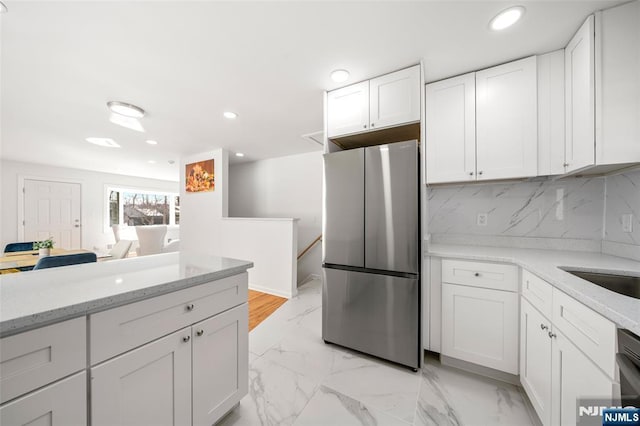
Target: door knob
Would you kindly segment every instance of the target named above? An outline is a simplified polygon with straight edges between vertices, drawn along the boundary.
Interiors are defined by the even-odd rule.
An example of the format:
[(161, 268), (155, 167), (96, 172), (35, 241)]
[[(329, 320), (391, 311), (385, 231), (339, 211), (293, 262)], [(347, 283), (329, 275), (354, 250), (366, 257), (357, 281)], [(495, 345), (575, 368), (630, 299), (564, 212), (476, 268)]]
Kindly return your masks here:
[(186, 306), (186, 310), (189, 311), (193, 311), (195, 307), (194, 304), (189, 304)]
[(201, 329), (197, 331), (196, 334), (198, 336), (202, 336), (204, 334), (204, 330)]
[(187, 343), (188, 342), (190, 341), (190, 336), (186, 335), (188, 336), (185, 336), (182, 338), (183, 342)]

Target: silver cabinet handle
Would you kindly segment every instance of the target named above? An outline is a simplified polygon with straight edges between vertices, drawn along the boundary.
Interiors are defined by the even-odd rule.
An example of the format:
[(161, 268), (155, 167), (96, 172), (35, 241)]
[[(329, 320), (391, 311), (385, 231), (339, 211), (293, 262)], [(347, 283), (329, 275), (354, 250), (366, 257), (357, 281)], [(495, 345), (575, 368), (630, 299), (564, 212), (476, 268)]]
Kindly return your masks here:
[(371, 127), (374, 127), (375, 125), (375, 123), (371, 123)]
[(189, 304), (187, 305), (186, 306), (186, 310), (189, 311), (193, 311), (195, 307), (194, 304)]
[(476, 277), (480, 277), (480, 273), (479, 272), (475, 272), (474, 275)]
[(556, 334), (551, 332), (550, 330), (548, 333), (549, 338), (556, 338), (557, 336)]
[(544, 325), (545, 324), (540, 324), (541, 329), (544, 330), (548, 330), (548, 326)]
[(204, 334), (204, 330), (201, 329), (197, 331), (196, 334), (198, 336), (202, 336)]
[(365, 128), (366, 130), (367, 126), (366, 124), (362, 126), (364, 127), (362, 128)]
[(185, 341), (185, 343), (189, 342), (191, 337), (188, 334), (186, 337), (185, 335), (182, 339), (184, 343)]
[(472, 176), (474, 175), (474, 172), (469, 172), (469, 175)]
[(483, 171), (479, 171), (478, 174), (481, 175), (483, 174)]
[(565, 168), (569, 166), (569, 163), (564, 163), (563, 165)]

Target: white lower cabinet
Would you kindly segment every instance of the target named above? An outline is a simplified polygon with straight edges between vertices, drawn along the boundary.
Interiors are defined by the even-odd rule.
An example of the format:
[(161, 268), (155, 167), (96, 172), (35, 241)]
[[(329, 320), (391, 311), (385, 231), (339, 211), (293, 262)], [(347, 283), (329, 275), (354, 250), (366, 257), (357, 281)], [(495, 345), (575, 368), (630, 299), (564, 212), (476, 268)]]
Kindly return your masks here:
[(246, 303), (183, 329), (105, 362), (91, 369), (92, 409), (92, 426), (132, 425), (210, 425), (215, 423), (246, 394), (248, 385), (248, 334), (248, 308)]
[(550, 321), (528, 303), (523, 297), (521, 301), (520, 336), (520, 381), (528, 396), (543, 425), (551, 425), (551, 392), (552, 342), (548, 335), (550, 328)]
[(86, 399), (86, 375), (84, 371), (75, 375), (23, 396), (0, 407), (0, 424), (8, 426), (39, 425), (62, 426), (86, 426), (87, 422)]
[(552, 368), (551, 372), (552, 378), (552, 408), (551, 425), (575, 425), (577, 421), (577, 403), (584, 398), (591, 398), (601, 401), (593, 404), (585, 401), (585, 405), (607, 405), (611, 404), (613, 389), (613, 381), (608, 377), (560, 331), (554, 330), (552, 334)]
[[(520, 309), (520, 381), (543, 425), (576, 425), (579, 400), (592, 398), (598, 400), (593, 404), (585, 401), (586, 405), (610, 405), (613, 394), (614, 380), (604, 371), (609, 371), (607, 362), (593, 362), (604, 351), (615, 354), (615, 342), (610, 341), (607, 323), (613, 326), (608, 320), (553, 287), (551, 292), (538, 292), (536, 297), (532, 298), (533, 292), (523, 292)], [(555, 305), (567, 306), (565, 315), (584, 330), (590, 330), (592, 334), (583, 334), (598, 344), (591, 348), (578, 341), (572, 341), (567, 337), (575, 334), (573, 329), (561, 322), (556, 322), (557, 315), (551, 320), (541, 313), (552, 301), (537, 296), (547, 293)], [(527, 284), (532, 285), (534, 280), (539, 280), (542, 287), (551, 285), (523, 270), (523, 286)], [(579, 309), (586, 310), (581, 316), (568, 315)]]

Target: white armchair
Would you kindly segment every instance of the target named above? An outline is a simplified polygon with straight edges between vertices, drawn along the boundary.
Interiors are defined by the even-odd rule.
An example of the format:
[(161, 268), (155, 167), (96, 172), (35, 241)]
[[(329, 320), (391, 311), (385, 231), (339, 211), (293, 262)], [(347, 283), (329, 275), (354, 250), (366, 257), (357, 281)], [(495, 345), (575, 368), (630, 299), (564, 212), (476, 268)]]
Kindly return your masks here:
[(135, 227), (138, 238), (139, 246), (136, 250), (138, 256), (142, 256), (162, 253), (164, 247), (165, 237), (167, 230), (167, 225), (149, 225), (147, 226), (137, 226)]

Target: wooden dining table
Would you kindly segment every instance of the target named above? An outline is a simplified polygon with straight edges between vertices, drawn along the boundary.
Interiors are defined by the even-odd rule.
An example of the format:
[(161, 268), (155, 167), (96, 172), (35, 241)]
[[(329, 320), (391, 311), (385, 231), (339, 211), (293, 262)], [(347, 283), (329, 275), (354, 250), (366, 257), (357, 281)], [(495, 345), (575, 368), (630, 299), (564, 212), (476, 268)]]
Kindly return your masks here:
[[(27, 268), (35, 266), (40, 257), (39, 256), (38, 250), (33, 250), (29, 251), (24, 251), (4, 253), (2, 257), (0, 257), (0, 273), (16, 272), (20, 272), (20, 268)], [(50, 252), (50, 256), (57, 256), (90, 252), (89, 250), (81, 249), (70, 250), (58, 248), (53, 248)]]

